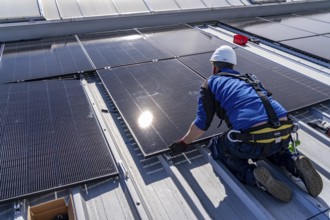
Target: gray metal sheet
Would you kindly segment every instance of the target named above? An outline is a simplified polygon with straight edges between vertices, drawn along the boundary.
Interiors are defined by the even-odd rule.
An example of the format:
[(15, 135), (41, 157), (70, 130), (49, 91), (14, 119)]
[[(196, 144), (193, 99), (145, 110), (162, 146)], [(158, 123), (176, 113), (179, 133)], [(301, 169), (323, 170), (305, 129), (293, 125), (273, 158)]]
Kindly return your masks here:
[(149, 61), (166, 58), (173, 57), (170, 53), (163, 49), (162, 50), (137, 32), (133, 30), (127, 31), (121, 31), (101, 33), (81, 35), (79, 38), (88, 53), (94, 64), (97, 68), (111, 67), (115, 66), (131, 64)]
[(176, 10), (180, 10), (179, 6), (178, 5), (175, 0), (169, 0), (165, 1), (161, 0), (148, 0), (148, 6), (149, 6), (151, 11), (163, 11)]
[(37, 0), (23, 0), (25, 1), (19, 0), (4, 0), (6, 1), (1, 1), (0, 14), (0, 20), (5, 19), (23, 19), (34, 17), (41, 17), (41, 16), (37, 2)]
[(179, 5), (181, 9), (195, 9), (200, 8), (198, 9), (205, 8), (206, 8), (206, 5), (201, 1), (203, 0), (176, 0), (177, 4)]
[(79, 0), (78, 3), (80, 7), (82, 14), (84, 17), (101, 16), (118, 14), (118, 12), (115, 7), (114, 3), (110, 0), (92, 0), (94, 1), (86, 0)]
[(93, 111), (78, 80), (70, 80), (66, 81), (43, 81), (24, 83), (0, 85), (1, 94), (6, 94), (7, 99), (2, 102), (3, 109), (0, 116), (1, 143), (0, 166), (0, 202), (19, 198), (41, 192), (52, 190), (101, 178), (114, 176), (118, 174), (116, 166), (97, 122)]
[[(323, 101), (328, 100), (330, 96), (330, 88), (327, 86), (290, 69), (245, 50), (239, 48), (235, 50), (237, 55), (238, 64), (235, 68), (243, 74), (246, 73), (254, 73), (267, 89), (268, 89), (273, 93), (273, 97), (283, 105), (288, 111), (292, 111)], [(180, 60), (202, 75), (206, 78), (211, 75), (211, 66), (209, 62), (211, 53), (207, 54), (190, 56), (179, 58)]]
[(329, 35), (324, 35), (326, 36), (317, 36), (299, 39), (290, 40), (281, 42), (281, 43), (286, 45), (317, 56), (326, 59), (330, 62), (330, 54), (329, 50), (330, 46), (330, 40)]
[(5, 44), (5, 46), (2, 58), (0, 62), (0, 82), (5, 82), (23, 80), (67, 74), (87, 70), (91, 70), (92, 68), (87, 58), (83, 52), (80, 46), (76, 41), (74, 37), (61, 37), (57, 38), (53, 38), (35, 41), (11, 43)]
[(58, 12), (57, 6), (55, 0), (43, 0), (39, 1), (41, 2), (44, 13), (44, 15), (47, 20), (60, 19), (59, 10)]
[(149, 10), (143, 0), (112, 0), (117, 9), (119, 13), (134, 13), (149, 12)]
[(197, 30), (184, 25), (173, 26), (156, 28), (151, 28), (139, 29), (142, 33), (146, 35), (150, 40), (156, 43), (156, 44), (165, 48), (173, 54), (173, 55), (178, 56), (214, 51), (214, 50), (225, 42), (215, 37), (204, 34)]
[(203, 0), (204, 2), (207, 6), (208, 7), (210, 8), (215, 7), (226, 7), (230, 6), (228, 2), (227, 1), (219, 0)]
[[(186, 132), (192, 122), (195, 118), (197, 99), (203, 79), (183, 65), (178, 60), (172, 59), (152, 63), (148, 63), (100, 71), (100, 76), (126, 123), (129, 127), (144, 155), (147, 157), (168, 151), (168, 146), (176, 140), (182, 137)], [(204, 136), (221, 132), (214, 124)], [(214, 120), (217, 124), (220, 121)]]
[(65, 19), (76, 18), (83, 17), (82, 12), (78, 4), (77, 0), (56, 0), (61, 17)]
[(291, 15), (282, 15), (278, 16), (264, 17), (264, 19), (279, 23), (283, 25), (284, 25), (298, 29), (316, 34), (323, 34), (330, 33), (330, 23), (327, 23), (322, 21), (318, 21), (311, 19), (303, 17), (299, 17)]
[(240, 6), (245, 5), (241, 2), (243, 1), (237, 0), (225, 0), (232, 6)]
[(222, 21), (225, 23), (236, 28), (240, 29), (253, 34), (258, 35), (262, 37), (267, 38), (274, 41), (279, 41), (296, 38), (311, 36), (315, 35), (315, 34), (301, 30), (300, 30), (279, 24), (280, 23), (266, 21), (261, 19), (253, 18), (249, 18), (249, 19), (230, 21)]

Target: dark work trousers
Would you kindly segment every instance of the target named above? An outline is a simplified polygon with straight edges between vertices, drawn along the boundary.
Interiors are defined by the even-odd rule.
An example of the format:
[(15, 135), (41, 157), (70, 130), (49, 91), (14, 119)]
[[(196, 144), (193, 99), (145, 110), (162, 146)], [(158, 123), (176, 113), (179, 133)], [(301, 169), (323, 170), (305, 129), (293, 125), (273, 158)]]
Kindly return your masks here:
[[(256, 181), (254, 176), (253, 171), (256, 166), (248, 163), (248, 159), (255, 161), (266, 158), (271, 162), (279, 166), (283, 166), (290, 172), (294, 175), (297, 176), (294, 165), (294, 161), (293, 158), (298, 155), (294, 155), (287, 149), (290, 139), (284, 140), (284, 143), (277, 143), (272, 144), (271, 149), (267, 155), (262, 155), (263, 150), (263, 146), (255, 146), (237, 142), (231, 142), (227, 137), (226, 133), (222, 134), (212, 138), (209, 145), (213, 159), (219, 159), (239, 180), (243, 183), (250, 185), (255, 185)], [(286, 150), (282, 151), (282, 147), (286, 147)]]

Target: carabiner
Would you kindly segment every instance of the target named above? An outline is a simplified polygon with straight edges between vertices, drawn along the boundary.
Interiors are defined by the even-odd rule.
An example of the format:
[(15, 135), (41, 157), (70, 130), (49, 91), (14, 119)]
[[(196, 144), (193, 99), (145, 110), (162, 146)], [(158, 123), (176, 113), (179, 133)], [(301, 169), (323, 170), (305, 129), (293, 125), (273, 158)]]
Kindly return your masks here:
[(232, 142), (242, 142), (242, 140), (236, 140), (238, 139), (235, 140), (231, 138), (231, 134), (234, 133), (239, 133), (240, 135), (241, 131), (237, 130), (229, 130), (227, 134), (227, 138)]

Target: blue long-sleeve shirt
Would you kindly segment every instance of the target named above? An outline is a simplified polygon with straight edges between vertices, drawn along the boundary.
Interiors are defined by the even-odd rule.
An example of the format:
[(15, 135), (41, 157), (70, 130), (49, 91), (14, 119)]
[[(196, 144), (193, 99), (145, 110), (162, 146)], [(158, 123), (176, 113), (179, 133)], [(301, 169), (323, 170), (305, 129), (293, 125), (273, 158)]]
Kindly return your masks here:
[[(222, 76), (215, 74), (208, 78), (203, 84), (200, 91), (196, 116), (194, 124), (203, 131), (208, 129), (215, 114), (221, 119), (225, 120), (228, 127), (237, 130), (244, 130), (249, 128), (258, 123), (268, 121), (268, 115), (260, 98), (251, 85), (237, 78), (226, 76)], [(278, 119), (287, 115), (287, 111), (276, 101), (269, 96), (268, 98), (278, 117)], [(229, 69), (222, 69), (222, 72), (225, 72), (233, 74), (240, 74), (239, 72)]]

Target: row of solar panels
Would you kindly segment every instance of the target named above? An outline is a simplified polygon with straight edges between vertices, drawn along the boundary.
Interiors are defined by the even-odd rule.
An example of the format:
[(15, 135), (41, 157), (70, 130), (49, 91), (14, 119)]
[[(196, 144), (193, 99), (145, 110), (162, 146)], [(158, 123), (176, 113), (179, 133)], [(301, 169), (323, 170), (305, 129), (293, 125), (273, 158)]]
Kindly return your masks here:
[[(147, 157), (168, 151), (168, 145), (183, 135), (194, 118), (199, 88), (204, 79), (208, 77), (210, 69), (209, 58), (213, 50), (223, 44), (231, 44), (217, 38), (206, 35), (188, 26), (179, 25), (171, 27), (112, 32), (97, 34), (89, 34), (76, 37), (65, 37), (35, 41), (6, 44), (0, 65), (0, 78), (2, 83), (15, 80), (26, 80), (91, 70), (98, 70), (100, 77), (143, 153)], [(118, 174), (115, 165), (84, 92), (78, 80), (69, 81), (44, 81), (1, 84), (1, 130), (1, 165), (0, 200), (4, 200), (107, 176), (112, 176)], [(249, 71), (255, 73), (273, 93), (275, 97), (290, 111), (329, 99), (330, 95), (330, 88), (287, 68), (240, 48), (235, 48), (238, 56), (238, 64), (237, 69), (243, 72)], [(213, 124), (206, 135), (214, 135), (224, 131), (225, 127), (217, 128), (218, 121), (214, 120)]]
[(330, 61), (330, 54), (328, 48), (330, 48), (330, 11), (319, 11), (318, 13), (308, 14), (296, 14), (284, 16), (259, 17), (248, 19), (244, 19), (244, 21), (222, 21), (231, 26), (255, 35), (260, 36), (293, 48), (299, 48), (299, 50), (312, 54)]

